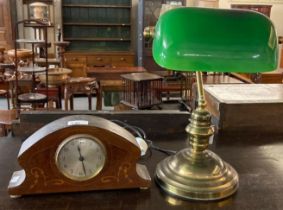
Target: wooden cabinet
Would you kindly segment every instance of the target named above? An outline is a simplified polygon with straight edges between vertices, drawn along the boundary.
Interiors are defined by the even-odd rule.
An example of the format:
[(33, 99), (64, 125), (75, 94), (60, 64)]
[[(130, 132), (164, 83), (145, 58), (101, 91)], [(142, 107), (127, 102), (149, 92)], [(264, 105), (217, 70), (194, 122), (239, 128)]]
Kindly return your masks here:
[(121, 54), (117, 55), (113, 55), (111, 58), (112, 62), (112, 66), (117, 67), (121, 67), (134, 66), (134, 64), (135, 60), (133, 55), (127, 54)]
[(80, 52), (69, 52), (65, 53), (65, 66), (73, 70), (72, 76), (86, 76), (86, 70), (85, 72), (86, 67), (119, 67), (127, 67), (134, 66), (135, 64), (135, 58), (134, 53), (128, 52), (116, 52), (112, 51), (114, 52), (100, 52), (86, 53)]
[(74, 51), (129, 51), (131, 48), (131, 12), (132, 4), (131, 0), (63, 0), (62, 3), (63, 20), (64, 40), (72, 42), (71, 43), (67, 50)]
[(65, 55), (65, 66), (73, 70), (73, 76), (86, 76), (85, 67), (112, 67), (135, 66), (135, 60), (134, 53), (131, 52), (131, 18), (132, 0), (62, 0), (63, 26), (63, 36), (65, 41), (70, 41), (70, 44)]
[(87, 56), (87, 64), (88, 66), (99, 67), (111, 66), (111, 57), (106, 55), (89, 55), (91, 56)]
[(86, 64), (86, 56), (74, 54), (67, 54), (66, 52), (65, 57), (65, 65), (68, 64)]

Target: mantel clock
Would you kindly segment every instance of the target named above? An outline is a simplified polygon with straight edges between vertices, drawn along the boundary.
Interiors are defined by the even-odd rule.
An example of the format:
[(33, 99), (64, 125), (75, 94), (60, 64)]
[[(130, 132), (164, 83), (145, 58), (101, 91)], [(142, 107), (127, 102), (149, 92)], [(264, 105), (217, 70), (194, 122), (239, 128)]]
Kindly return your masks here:
[(149, 174), (145, 166), (137, 163), (141, 152), (134, 136), (124, 128), (108, 120), (99, 117), (87, 115), (75, 115), (62, 118), (47, 124), (25, 140), (21, 147), (18, 157), (18, 161), (23, 170), (14, 172), (10, 181), (8, 188), (10, 196), (19, 196), (29, 194), (41, 194), (46, 193), (69, 192), (114, 189), (137, 188), (149, 188), (151, 181)]

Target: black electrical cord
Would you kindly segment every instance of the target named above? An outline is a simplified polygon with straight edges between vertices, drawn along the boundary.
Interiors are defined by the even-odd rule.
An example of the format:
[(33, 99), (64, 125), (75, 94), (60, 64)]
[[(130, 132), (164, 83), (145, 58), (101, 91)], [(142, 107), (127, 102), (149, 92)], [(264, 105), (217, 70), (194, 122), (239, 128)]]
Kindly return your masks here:
[(145, 136), (146, 138), (144, 131), (142, 134), (139, 130), (141, 129), (136, 129), (135, 126), (132, 126), (127, 123), (124, 122), (119, 120), (110, 120), (113, 122), (118, 124), (132, 133), (133, 135), (137, 135), (139, 137), (144, 139)]
[(136, 126), (133, 126), (120, 120), (114, 120), (116, 119), (112, 120), (111, 121), (118, 124), (126, 129), (132, 133), (132, 134), (145, 140), (148, 145), (148, 148), (151, 149), (164, 153), (167, 155), (171, 155), (176, 154), (176, 151), (162, 148), (155, 145), (154, 145), (153, 141), (152, 141), (148, 139), (147, 138), (145, 131), (141, 128)]

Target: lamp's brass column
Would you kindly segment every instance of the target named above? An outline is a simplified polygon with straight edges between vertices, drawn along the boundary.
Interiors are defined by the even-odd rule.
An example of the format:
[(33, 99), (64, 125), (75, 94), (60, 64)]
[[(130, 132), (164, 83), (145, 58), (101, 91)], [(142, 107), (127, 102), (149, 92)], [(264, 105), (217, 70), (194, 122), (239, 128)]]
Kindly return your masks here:
[(187, 199), (200, 200), (217, 200), (231, 195), (238, 189), (238, 174), (229, 164), (223, 161), (214, 153), (208, 150), (209, 139), (213, 134), (213, 130), (211, 124), (211, 115), (206, 109), (206, 103), (205, 99), (201, 72), (196, 72), (198, 92), (198, 106), (191, 115), (190, 124), (185, 128), (189, 135), (189, 147), (180, 151), (176, 155), (168, 157), (157, 165), (156, 174), (156, 181), (160, 186), (163, 189), (170, 194)]

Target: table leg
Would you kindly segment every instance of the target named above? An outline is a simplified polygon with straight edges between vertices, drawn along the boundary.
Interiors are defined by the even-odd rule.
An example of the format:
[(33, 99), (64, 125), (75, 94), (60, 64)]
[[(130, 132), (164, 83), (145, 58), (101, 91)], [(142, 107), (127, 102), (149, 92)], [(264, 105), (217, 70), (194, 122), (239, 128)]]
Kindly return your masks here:
[(68, 109), (69, 95), (68, 87), (69, 86), (65, 85), (64, 92), (64, 101), (65, 109), (67, 112)]
[(97, 103), (96, 106), (96, 110), (102, 110), (102, 89), (100, 84), (99, 87), (97, 91), (96, 92)]
[(74, 106), (73, 99), (73, 97), (74, 99), (73, 94), (69, 97), (70, 103), (70, 110), (74, 110)]
[(92, 108), (92, 95), (90, 92), (88, 95), (87, 93), (88, 99), (88, 109), (91, 110)]

